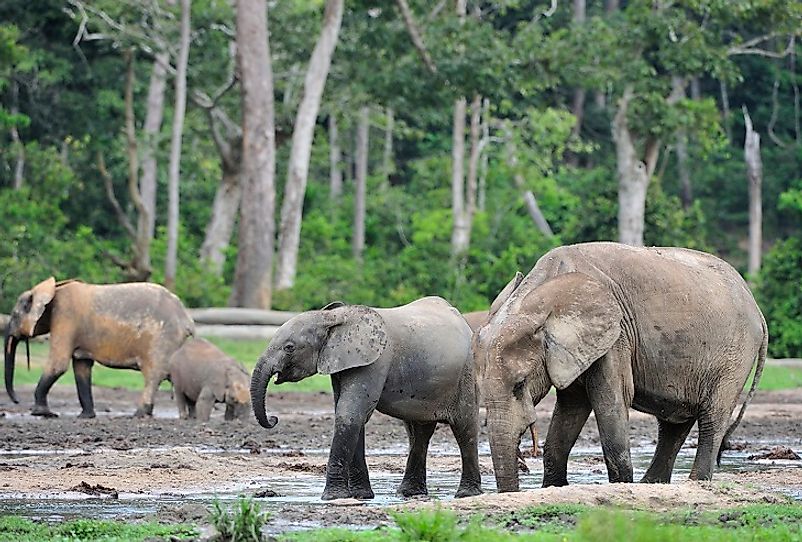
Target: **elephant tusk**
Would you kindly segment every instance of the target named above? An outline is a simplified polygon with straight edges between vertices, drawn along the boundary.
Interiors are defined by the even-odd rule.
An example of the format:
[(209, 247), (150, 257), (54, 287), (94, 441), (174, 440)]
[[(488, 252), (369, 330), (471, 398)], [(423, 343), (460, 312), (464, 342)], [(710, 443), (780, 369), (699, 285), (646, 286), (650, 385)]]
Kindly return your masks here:
[(532, 439), (533, 453), (533, 457), (537, 457), (540, 455), (538, 443), (538, 434), (536, 424), (535, 422), (532, 422), (529, 427), (530, 432)]

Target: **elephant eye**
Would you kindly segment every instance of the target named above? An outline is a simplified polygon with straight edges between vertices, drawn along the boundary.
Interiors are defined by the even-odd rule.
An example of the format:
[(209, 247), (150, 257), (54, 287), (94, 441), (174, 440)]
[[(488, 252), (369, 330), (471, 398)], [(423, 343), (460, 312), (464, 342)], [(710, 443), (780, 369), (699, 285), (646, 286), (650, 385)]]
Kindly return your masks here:
[(525, 380), (523, 380), (514, 385), (513, 390), (512, 390), (515, 397), (520, 400), (522, 397), (525, 384)]
[(290, 353), (294, 352), (295, 348), (295, 345), (291, 343), (287, 343), (289, 344), (285, 344), (283, 348), (284, 351)]

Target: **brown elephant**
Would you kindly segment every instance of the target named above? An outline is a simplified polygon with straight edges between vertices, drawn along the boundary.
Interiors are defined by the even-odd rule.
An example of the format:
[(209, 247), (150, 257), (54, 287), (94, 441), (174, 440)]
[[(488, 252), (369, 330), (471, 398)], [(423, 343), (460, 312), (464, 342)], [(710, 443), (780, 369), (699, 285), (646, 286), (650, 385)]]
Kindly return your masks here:
[(32, 414), (49, 417), (56, 416), (47, 405), (47, 393), (72, 360), (79, 400), (82, 407), (81, 418), (91, 418), (95, 416), (91, 387), (91, 370), (94, 362), (113, 368), (135, 369), (143, 373), (145, 385), (135, 416), (147, 416), (152, 414), (154, 395), (160, 383), (168, 377), (168, 359), (194, 332), (194, 322), (179, 299), (162, 286), (149, 283), (132, 283), (108, 285), (90, 284), (75, 280), (57, 282), (52, 276), (19, 296), (8, 323), (4, 345), (6, 390), (13, 401), (18, 402), (13, 386), (15, 352), (19, 341), (50, 332), (50, 347), (49, 358), (36, 388)]
[(482, 311), (476, 311), (462, 314), (471, 329), (474, 333), (486, 323), (489, 315), (489, 311), (486, 310)]
[[(518, 273), (492, 304), (488, 323), (474, 336), (474, 348), (488, 415), (489, 442), (499, 491), (518, 490), (516, 449), (520, 436), (535, 418), (534, 406), (555, 386), (557, 399), (544, 448), (544, 486), (567, 485), (567, 457), (592, 410), (595, 415), (610, 482), (632, 482), (633, 476), (629, 443), (629, 407), (656, 416), (660, 428), (655, 455), (641, 481), (669, 483), (677, 453), (695, 422), (699, 425), (698, 447), (690, 478), (710, 481), (721, 446), (737, 425), (758, 384), (766, 356), (768, 333), (766, 323), (745, 281), (729, 264), (711, 255), (682, 248), (632, 247), (615, 243), (589, 243), (555, 248), (543, 256), (525, 278)], [(751, 388), (735, 422), (729, 420), (753, 367), (756, 373)]]
[(251, 409), (250, 394), (250, 375), (246, 368), (205, 339), (192, 338), (186, 341), (183, 346), (171, 356), (168, 367), (180, 418), (185, 419), (193, 418), (202, 421), (208, 421), (215, 403), (226, 403), (225, 420), (243, 419), (249, 415)]

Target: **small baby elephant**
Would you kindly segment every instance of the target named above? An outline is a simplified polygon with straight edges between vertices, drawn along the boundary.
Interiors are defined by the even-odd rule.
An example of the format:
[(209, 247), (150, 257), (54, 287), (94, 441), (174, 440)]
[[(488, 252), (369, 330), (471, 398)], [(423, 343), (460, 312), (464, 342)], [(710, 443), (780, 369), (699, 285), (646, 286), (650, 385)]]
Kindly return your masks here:
[(226, 403), (225, 420), (244, 419), (250, 411), (249, 373), (241, 364), (228, 356), (213, 344), (203, 339), (192, 338), (187, 340), (181, 348), (172, 355), (169, 362), (170, 379), (173, 385), (175, 397), (181, 419), (195, 418), (200, 421), (208, 421), (214, 404), (219, 403)]

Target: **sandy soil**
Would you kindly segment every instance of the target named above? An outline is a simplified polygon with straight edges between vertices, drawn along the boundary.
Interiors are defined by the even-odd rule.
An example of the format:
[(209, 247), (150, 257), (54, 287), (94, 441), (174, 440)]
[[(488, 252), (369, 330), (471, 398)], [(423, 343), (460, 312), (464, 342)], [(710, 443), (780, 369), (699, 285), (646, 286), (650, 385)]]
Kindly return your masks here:
[[(461, 470), (456, 446), (447, 427), (439, 427), (433, 439), (429, 461), (430, 498), (404, 503), (393, 494), (405, 464), (406, 436), (402, 423), (377, 413), (367, 426), (368, 461), (377, 498), (372, 504), (347, 501), (323, 504), (320, 500), (333, 420), (330, 394), (280, 393), (280, 388), (272, 387), (268, 397), (270, 411), (278, 415), (281, 423), (269, 432), (259, 427), (254, 420), (226, 424), (219, 409), (208, 424), (180, 421), (168, 392), (159, 392), (154, 419), (131, 419), (137, 392), (95, 388), (96, 420), (76, 420), (79, 409), (74, 387), (58, 384), (50, 394), (51, 408), (62, 416), (51, 420), (29, 416), (33, 386), (22, 386), (17, 390), (24, 404), (14, 406), (5, 396), (0, 401), (0, 511), (47, 517), (68, 516), (76, 511), (72, 503), (83, 503), (78, 514), (118, 517), (155, 517), (172, 521), (198, 521), (212, 498), (232, 499), (239, 494), (267, 494), (264, 503), (273, 513), (274, 531), (319, 525), (373, 526), (389, 522), (388, 509), (427, 505), (435, 500), (464, 513), (507, 511), (535, 504), (557, 503), (611, 504), (660, 510), (684, 505), (712, 508), (747, 502), (774, 502), (791, 496), (802, 499), (802, 466), (800, 461), (747, 460), (747, 456), (779, 444), (802, 452), (802, 390), (758, 393), (734, 439), (742, 449), (725, 455), (724, 466), (711, 484), (687, 482), (687, 463), (694, 457), (695, 433), (689, 435), (671, 485), (608, 485), (594, 420), (590, 419), (580, 437), (569, 465), (571, 487), (539, 489), (542, 467), (541, 459), (527, 458), (530, 473), (522, 476), (522, 486), (531, 489), (517, 494), (495, 494), (486, 434), (480, 436), (481, 465), (487, 494), (472, 499), (452, 500)], [(633, 411), (630, 426), (636, 475), (647, 466), (656, 438), (656, 422), (650, 417)], [(554, 399), (551, 395), (538, 406), (540, 441), (544, 440)]]

